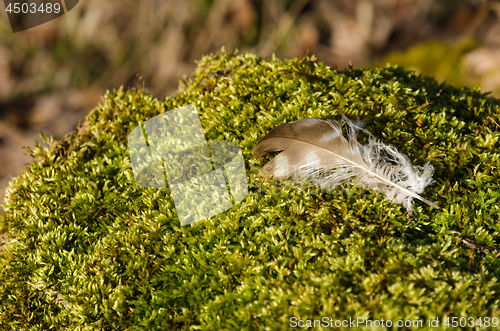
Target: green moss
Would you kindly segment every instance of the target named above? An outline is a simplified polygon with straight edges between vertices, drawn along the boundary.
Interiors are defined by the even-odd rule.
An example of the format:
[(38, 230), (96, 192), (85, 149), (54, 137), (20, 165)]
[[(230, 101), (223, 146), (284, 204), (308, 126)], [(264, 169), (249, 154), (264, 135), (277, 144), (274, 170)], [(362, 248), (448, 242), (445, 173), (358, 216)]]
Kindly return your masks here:
[[(499, 245), (499, 125), (498, 100), (485, 97), (478, 89), (456, 88), (396, 67), (335, 71), (311, 59), (283, 61), (262, 59), (256, 56), (221, 53), (203, 58), (192, 78), (182, 82), (180, 95), (161, 101), (138, 90), (107, 92), (100, 105), (87, 116), (87, 125), (63, 141), (46, 140), (51, 148), (31, 150), (35, 159), (30, 167), (9, 185), (3, 223), (15, 240), (0, 260), (0, 325), (2, 329), (61, 330), (121, 329), (284, 330), (291, 317), (306, 319), (364, 317), (387, 320), (440, 318), (450, 317), (499, 317), (500, 259), (470, 249), (457, 241), (458, 237), (469, 238), (482, 245)], [(276, 125), (306, 117), (339, 119), (342, 115), (367, 121), (366, 129), (384, 142), (395, 146), (419, 166), (428, 161), (435, 167), (434, 182), (421, 195), (443, 207), (437, 211), (417, 201), (411, 222), (407, 218), (405, 209), (372, 192), (361, 193), (355, 188), (327, 193), (307, 192), (258, 180), (254, 174), (266, 160), (250, 160), (252, 147)], [(168, 189), (145, 189), (135, 185), (127, 151), (127, 135), (137, 124), (158, 114), (193, 102), (198, 107), (207, 139), (232, 141), (242, 146), (251, 190), (242, 202), (220, 215), (181, 228)], [(70, 304), (66, 307), (57, 299), (58, 295)]]

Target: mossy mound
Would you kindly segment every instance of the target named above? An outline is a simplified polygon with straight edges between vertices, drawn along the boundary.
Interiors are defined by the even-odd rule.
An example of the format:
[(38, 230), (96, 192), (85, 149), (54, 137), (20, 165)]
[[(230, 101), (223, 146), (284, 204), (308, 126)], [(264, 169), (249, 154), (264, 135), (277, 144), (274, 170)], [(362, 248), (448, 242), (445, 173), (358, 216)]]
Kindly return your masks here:
[[(10, 229), (12, 241), (0, 261), (0, 326), (4, 329), (60, 330), (175, 329), (228, 330), (283, 330), (291, 327), (291, 320), (347, 320), (361, 317), (373, 320), (423, 320), (426, 326), (430, 318), (439, 318), (439, 329), (444, 328), (443, 317), (496, 317), (500, 314), (500, 258), (471, 249), (457, 241), (460, 236), (491, 247), (499, 245), (499, 146), (499, 101), (480, 93), (479, 89), (455, 88), (395, 67), (337, 71), (309, 59), (284, 61), (263, 59), (250, 54), (220, 54), (204, 57), (192, 78), (183, 81), (179, 95), (161, 101), (138, 90), (108, 92), (80, 130), (59, 142), (48, 140), (50, 149), (35, 148), (33, 165), (11, 183), (7, 193), (3, 226)], [(251, 160), (252, 147), (276, 125), (306, 117), (339, 119), (341, 115), (366, 120), (366, 129), (383, 142), (394, 145), (417, 165), (429, 162), (434, 166), (434, 181), (422, 195), (442, 207), (437, 211), (416, 200), (412, 219), (408, 220), (405, 209), (372, 192), (361, 193), (354, 187), (329, 193), (309, 192), (260, 181), (254, 174), (267, 160)], [(251, 191), (241, 203), (214, 217), (181, 228), (168, 189), (146, 189), (135, 185), (127, 150), (127, 135), (139, 122), (187, 104), (196, 104), (207, 139), (233, 141), (242, 147)]]

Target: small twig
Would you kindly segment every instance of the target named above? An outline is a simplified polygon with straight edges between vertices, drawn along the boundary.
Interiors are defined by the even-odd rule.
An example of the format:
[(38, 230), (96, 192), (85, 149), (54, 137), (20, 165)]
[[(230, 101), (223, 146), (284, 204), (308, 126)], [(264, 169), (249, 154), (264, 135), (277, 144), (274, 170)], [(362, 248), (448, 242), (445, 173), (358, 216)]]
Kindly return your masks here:
[(492, 117), (488, 116), (488, 118), (492, 120), (494, 124), (495, 123), (500, 129), (500, 126)]
[(477, 249), (485, 253), (492, 253), (499, 252), (500, 254), (500, 249), (495, 247), (482, 245), (478, 244), (473, 241), (469, 239), (466, 239), (458, 238), (461, 242), (474, 249)]

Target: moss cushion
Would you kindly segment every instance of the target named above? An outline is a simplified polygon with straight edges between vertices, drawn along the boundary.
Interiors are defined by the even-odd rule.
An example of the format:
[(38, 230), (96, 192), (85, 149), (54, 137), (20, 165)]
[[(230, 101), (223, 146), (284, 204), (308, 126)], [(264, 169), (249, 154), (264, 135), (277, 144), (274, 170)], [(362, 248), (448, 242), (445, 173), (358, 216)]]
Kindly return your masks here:
[[(61, 141), (46, 138), (49, 148), (38, 147), (30, 151), (35, 158), (29, 168), (10, 183), (4, 205), (3, 227), (10, 230), (8, 249), (0, 258), (0, 328), (7, 330), (192, 330), (283, 330), (321, 320), (321, 329), (332, 329), (352, 319), (423, 321), (424, 325), (439, 318), (439, 328), (445, 328), (446, 317), (482, 318), (481, 323), (500, 314), (500, 258), (463, 245), (458, 238), (470, 239), (481, 245), (499, 246), (500, 102), (481, 93), (479, 88), (457, 88), (397, 67), (338, 70), (326, 67), (312, 58), (288, 60), (264, 59), (251, 54), (221, 53), (204, 57), (191, 77), (181, 82), (178, 95), (161, 101), (137, 89), (107, 93), (99, 106), (90, 112), (84, 125)], [(261, 138), (278, 124), (308, 117), (340, 119), (342, 115), (366, 122), (366, 131), (407, 155), (415, 166), (430, 162), (434, 167), (433, 183), (426, 188), (422, 196), (440, 205), (439, 211), (415, 200), (413, 215), (409, 219), (404, 208), (373, 192), (347, 187), (328, 192), (300, 189), (259, 178), (255, 173), (273, 156), (252, 160), (252, 149)], [(207, 140), (233, 141), (242, 148), (250, 191), (243, 201), (215, 217), (180, 227), (169, 189), (143, 188), (135, 184), (128, 153), (127, 136), (139, 122), (190, 103), (197, 106)], [(368, 138), (360, 135), (361, 144)]]

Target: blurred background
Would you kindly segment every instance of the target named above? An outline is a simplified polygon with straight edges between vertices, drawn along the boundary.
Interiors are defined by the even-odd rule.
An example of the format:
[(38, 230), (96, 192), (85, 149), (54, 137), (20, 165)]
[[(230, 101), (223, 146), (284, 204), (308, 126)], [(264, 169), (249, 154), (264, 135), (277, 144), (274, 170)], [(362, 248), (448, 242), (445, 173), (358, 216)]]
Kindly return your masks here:
[(22, 146), (33, 146), (40, 133), (60, 139), (75, 128), (96, 105), (106, 90), (145, 85), (147, 91), (160, 99), (176, 93), (179, 79), (192, 72), (202, 55), (220, 50), (223, 46), (229, 51), (251, 52), (269, 58), (273, 54), (282, 59), (314, 55), (328, 66), (343, 69), (351, 64), (356, 67), (384, 66), (388, 63), (397, 64), (455, 85), (480, 85), (483, 92), (491, 91), (493, 96), (500, 96), (500, 2), (472, 0), (178, 0), (81, 0), (76, 7), (58, 19), (22, 32), (12, 33), (4, 6), (0, 5), (0, 201), (3, 202), (5, 187), (31, 160)]

